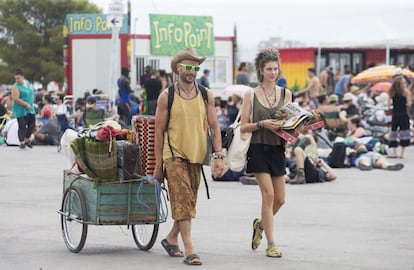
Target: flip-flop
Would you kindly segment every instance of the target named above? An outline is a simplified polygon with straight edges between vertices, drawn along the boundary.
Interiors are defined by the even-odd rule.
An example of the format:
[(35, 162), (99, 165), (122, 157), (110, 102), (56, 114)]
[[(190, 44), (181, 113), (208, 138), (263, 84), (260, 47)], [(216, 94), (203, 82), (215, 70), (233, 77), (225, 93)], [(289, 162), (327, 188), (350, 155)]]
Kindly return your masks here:
[(393, 155), (389, 155), (391, 156), (387, 156), (387, 158), (399, 158), (399, 156)]
[(187, 255), (183, 262), (188, 265), (202, 265), (202, 261), (201, 261), (199, 256), (196, 254), (190, 254), (188, 255)]
[(179, 249), (178, 245), (173, 245), (169, 243), (166, 239), (163, 239), (161, 242), (162, 245), (168, 254), (169, 256), (174, 257), (184, 257), (184, 256), (183, 252)]

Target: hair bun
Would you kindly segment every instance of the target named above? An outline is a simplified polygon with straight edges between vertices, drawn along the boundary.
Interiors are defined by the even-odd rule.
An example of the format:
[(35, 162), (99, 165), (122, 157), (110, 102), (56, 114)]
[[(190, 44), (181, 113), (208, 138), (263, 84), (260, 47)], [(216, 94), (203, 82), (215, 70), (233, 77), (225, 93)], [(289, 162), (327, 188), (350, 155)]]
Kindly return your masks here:
[(24, 76), (24, 72), (22, 68), (18, 67), (15, 69), (15, 75), (20, 75)]

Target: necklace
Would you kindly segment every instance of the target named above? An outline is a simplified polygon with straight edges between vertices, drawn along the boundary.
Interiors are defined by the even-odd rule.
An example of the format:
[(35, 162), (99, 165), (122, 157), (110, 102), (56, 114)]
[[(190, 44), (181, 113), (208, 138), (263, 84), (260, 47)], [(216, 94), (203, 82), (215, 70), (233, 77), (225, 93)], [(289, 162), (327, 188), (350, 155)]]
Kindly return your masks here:
[[(276, 103), (276, 88), (274, 85), (273, 90), (269, 95), (268, 92), (261, 83), (261, 87), (262, 89), (266, 99), (269, 106), (269, 107), (273, 108)], [(273, 103), (271, 99), (271, 98), (274, 94)]]
[(182, 96), (181, 93), (181, 89), (184, 94), (185, 94), (186, 98), (191, 98), (192, 96), (192, 92), (194, 91), (192, 91), (195, 87), (194, 83), (192, 87), (189, 91), (186, 91), (182, 89), (181, 88), (178, 82), (177, 83), (178, 93), (181, 97)]

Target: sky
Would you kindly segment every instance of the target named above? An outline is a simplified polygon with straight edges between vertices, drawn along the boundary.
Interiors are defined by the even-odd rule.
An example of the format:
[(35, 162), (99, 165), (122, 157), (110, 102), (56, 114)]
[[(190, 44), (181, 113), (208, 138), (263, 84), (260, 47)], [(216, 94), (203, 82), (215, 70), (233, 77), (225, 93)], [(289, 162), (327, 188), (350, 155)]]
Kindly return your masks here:
[[(414, 0), (311, 0), (210, 0), (206, 1), (188, 0), (131, 0), (131, 32), (138, 34), (150, 34), (148, 14), (199, 15), (213, 17), (215, 36), (233, 36), (234, 25), (237, 25), (237, 34), (239, 49), (239, 56), (242, 61), (251, 61), (256, 53), (258, 43), (271, 37), (281, 37), (285, 40), (293, 40), (302, 42), (307, 46), (322, 46), (336, 43), (340, 44), (372, 41), (379, 44), (384, 40), (404, 40), (404, 44), (410, 44), (414, 47)], [(109, 4), (114, 0), (89, 0), (107, 13)], [(127, 0), (123, 0), (125, 13), (127, 9)]]

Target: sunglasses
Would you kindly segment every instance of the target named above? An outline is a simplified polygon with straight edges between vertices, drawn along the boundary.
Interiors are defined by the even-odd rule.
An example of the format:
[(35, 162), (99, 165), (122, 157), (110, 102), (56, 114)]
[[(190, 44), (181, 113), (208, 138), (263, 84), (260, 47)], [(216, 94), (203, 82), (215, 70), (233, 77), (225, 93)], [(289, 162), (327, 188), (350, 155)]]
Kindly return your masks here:
[(193, 70), (196, 71), (196, 72), (200, 70), (200, 66), (196, 66), (188, 65), (180, 63), (178, 64), (182, 66), (186, 69), (185, 70), (189, 71)]
[(263, 56), (268, 57), (279, 57), (279, 55), (277, 51), (270, 48), (271, 49), (267, 49), (263, 52)]

